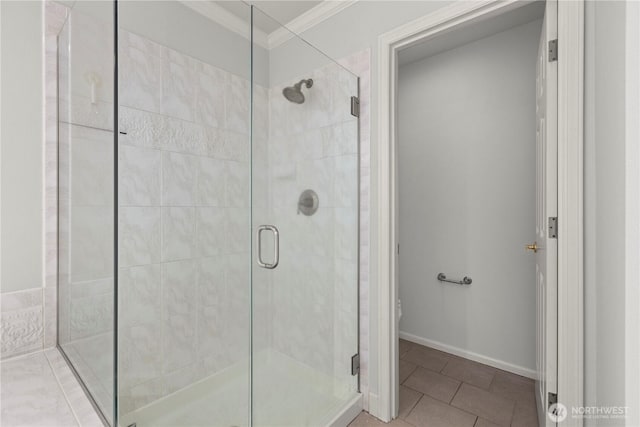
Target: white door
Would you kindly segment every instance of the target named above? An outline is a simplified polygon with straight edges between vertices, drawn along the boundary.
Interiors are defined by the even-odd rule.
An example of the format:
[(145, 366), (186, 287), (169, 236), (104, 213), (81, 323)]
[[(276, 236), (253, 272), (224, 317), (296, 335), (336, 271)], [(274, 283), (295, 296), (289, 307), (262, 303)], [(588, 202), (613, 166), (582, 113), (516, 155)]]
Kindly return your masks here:
[(536, 361), (538, 378), (536, 384), (536, 396), (540, 426), (549, 426), (556, 425), (547, 414), (549, 403), (549, 393), (557, 393), (557, 240), (550, 227), (550, 218), (557, 217), (557, 80), (558, 61), (550, 57), (550, 42), (557, 39), (557, 0), (547, 0), (539, 46), (537, 68), (536, 119), (537, 123), (536, 152), (536, 244), (537, 321), (536, 325), (537, 347)]

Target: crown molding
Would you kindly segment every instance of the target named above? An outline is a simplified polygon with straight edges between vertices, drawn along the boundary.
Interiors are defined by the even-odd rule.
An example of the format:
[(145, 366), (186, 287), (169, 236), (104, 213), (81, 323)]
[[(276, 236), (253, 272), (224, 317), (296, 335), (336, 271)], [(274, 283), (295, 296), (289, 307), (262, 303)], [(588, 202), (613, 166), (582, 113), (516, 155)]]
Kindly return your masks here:
[(267, 36), (268, 48), (272, 49), (282, 44), (292, 38), (297, 34), (300, 34), (351, 6), (358, 2), (358, 0), (326, 0), (292, 20), (280, 28), (272, 32)]
[[(190, 1), (180, 0), (180, 3), (224, 27), (245, 38), (250, 41), (250, 35), (248, 32), (249, 24), (245, 21), (212, 1)], [(266, 33), (254, 27), (253, 30), (253, 36), (254, 42), (265, 49), (269, 49), (268, 38)]]
[[(272, 49), (284, 43), (299, 34), (315, 26), (358, 2), (360, 0), (326, 0), (290, 21), (282, 27), (268, 34), (254, 26), (253, 32), (254, 42), (267, 50)], [(247, 22), (230, 12), (213, 1), (198, 1), (180, 0), (180, 3), (211, 20), (245, 38), (251, 39), (247, 32)]]

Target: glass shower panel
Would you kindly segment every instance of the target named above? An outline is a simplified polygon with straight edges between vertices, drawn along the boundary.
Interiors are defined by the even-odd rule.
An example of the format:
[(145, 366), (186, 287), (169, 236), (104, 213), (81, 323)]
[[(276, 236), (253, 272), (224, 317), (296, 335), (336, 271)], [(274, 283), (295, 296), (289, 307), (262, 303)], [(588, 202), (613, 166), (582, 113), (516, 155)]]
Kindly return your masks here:
[(111, 422), (113, 418), (114, 362), (114, 204), (114, 141), (113, 122), (114, 66), (113, 43), (114, 35), (113, 2), (109, 1), (76, 2), (70, 10), (65, 24), (58, 38), (58, 220), (58, 344), (106, 419)]
[[(358, 78), (292, 33), (291, 39), (270, 51), (265, 69), (254, 66), (254, 75), (267, 83), (253, 81), (252, 181), (252, 225), (256, 242), (252, 267), (252, 312), (253, 316), (252, 353), (252, 420), (254, 426), (325, 426), (358, 395), (358, 375), (352, 375), (351, 360), (358, 350), (358, 119), (351, 114), (351, 96), (358, 96)], [(253, 25), (280, 26), (254, 6)]]
[(153, 1), (128, 1), (119, 3), (119, 159), (119, 258), (118, 401), (120, 425), (154, 426), (249, 426), (250, 310), (251, 231), (250, 226), (250, 129), (251, 78), (250, 7), (238, 1), (236, 23), (245, 22), (247, 27), (233, 30), (203, 15), (204, 2)]

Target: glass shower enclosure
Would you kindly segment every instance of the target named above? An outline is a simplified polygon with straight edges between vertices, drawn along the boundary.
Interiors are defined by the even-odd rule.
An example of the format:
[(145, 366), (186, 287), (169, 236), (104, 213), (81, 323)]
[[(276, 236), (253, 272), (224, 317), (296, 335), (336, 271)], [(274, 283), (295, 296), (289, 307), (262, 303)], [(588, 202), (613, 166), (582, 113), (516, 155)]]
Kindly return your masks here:
[[(358, 120), (351, 107), (357, 106), (358, 78), (255, 7), (241, 2), (216, 3), (179, 1), (76, 2), (58, 39), (59, 144), (58, 187), (59, 191), (58, 342), (62, 351), (109, 426), (327, 426), (358, 399), (358, 373), (353, 364), (358, 355), (358, 237), (359, 165)], [(269, 32), (287, 41), (278, 46), (269, 45)]]

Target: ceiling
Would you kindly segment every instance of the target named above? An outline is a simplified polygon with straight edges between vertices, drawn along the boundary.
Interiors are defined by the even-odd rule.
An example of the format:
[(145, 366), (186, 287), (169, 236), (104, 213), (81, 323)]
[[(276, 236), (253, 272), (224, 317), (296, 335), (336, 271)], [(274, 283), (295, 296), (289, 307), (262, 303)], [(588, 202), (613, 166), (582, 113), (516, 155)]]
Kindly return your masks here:
[(545, 5), (543, 1), (534, 1), (511, 11), (488, 18), (472, 24), (460, 27), (446, 34), (446, 37), (437, 37), (411, 46), (399, 52), (398, 57), (398, 62), (400, 66), (424, 59), (428, 57), (463, 45), (517, 26), (543, 18)]
[[(323, 2), (308, 0), (300, 1), (292, 0), (280, 1), (260, 0), (246, 1), (256, 6), (259, 10), (254, 16), (254, 25), (264, 33), (269, 34), (306, 12)], [(214, 2), (233, 14), (246, 21), (250, 19), (248, 6), (242, 1), (238, 0), (217, 0)]]

